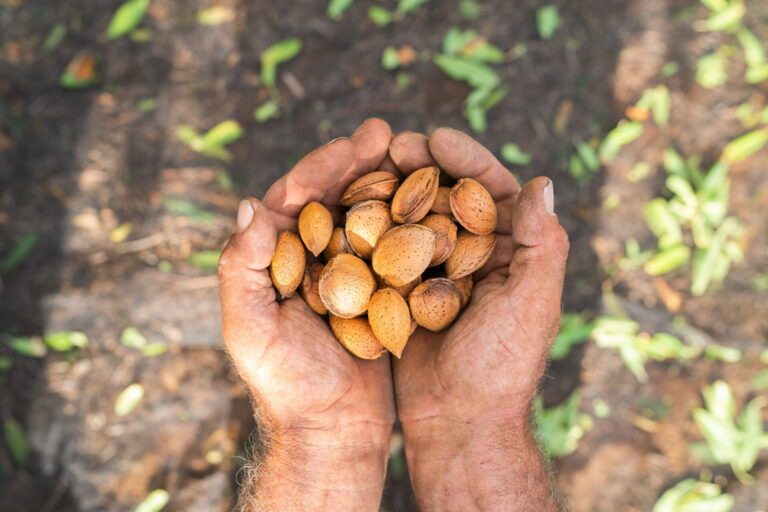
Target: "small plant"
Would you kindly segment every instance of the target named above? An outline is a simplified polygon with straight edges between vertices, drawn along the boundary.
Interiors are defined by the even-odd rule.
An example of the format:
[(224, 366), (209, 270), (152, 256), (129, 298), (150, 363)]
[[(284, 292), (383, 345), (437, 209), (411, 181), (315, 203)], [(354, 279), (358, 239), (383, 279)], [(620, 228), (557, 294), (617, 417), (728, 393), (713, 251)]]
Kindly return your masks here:
[(625, 365), (635, 376), (639, 381), (644, 383), (648, 381), (648, 376), (644, 366), (648, 359), (660, 361), (674, 359), (683, 360), (695, 357), (700, 353), (700, 349), (686, 344), (675, 336), (665, 333), (658, 333), (651, 335), (640, 331), (640, 327), (638, 323), (630, 319), (613, 317), (600, 317), (595, 322), (592, 335), (599, 347), (617, 349)]
[(500, 150), (500, 154), (502, 159), (510, 164), (522, 166), (527, 165), (531, 162), (531, 156), (525, 152), (515, 143), (508, 142), (508, 143), (503, 144)]
[(506, 94), (506, 89), (501, 84), (500, 75), (488, 64), (502, 62), (505, 56), (503, 51), (489, 42), (472, 30), (463, 31), (454, 27), (447, 32), (444, 38), (442, 52), (434, 58), (434, 62), (451, 78), (468, 83), (473, 89), (465, 100), (464, 107), (464, 115), (474, 132), (484, 132), (487, 127), (486, 113), (503, 99)]
[(266, 122), (267, 120), (279, 117), (280, 105), (280, 95), (276, 86), (278, 65), (289, 61), (296, 57), (301, 50), (303, 45), (300, 39), (296, 38), (289, 38), (280, 41), (272, 45), (262, 52), (260, 57), (261, 63), (261, 79), (262, 83), (266, 88), (270, 95), (270, 99), (255, 109), (254, 114), (254, 118), (261, 123)]
[(204, 134), (200, 134), (194, 127), (187, 125), (180, 125), (175, 128), (176, 135), (187, 146), (194, 151), (225, 161), (230, 161), (233, 155), (224, 147), (240, 138), (245, 134), (240, 124), (233, 120), (228, 120), (220, 123), (209, 130)]
[(576, 450), (578, 442), (585, 433), (593, 428), (594, 424), (592, 417), (585, 413), (580, 413), (581, 396), (579, 391), (574, 391), (564, 402), (544, 410), (541, 397), (537, 398), (534, 405), (539, 437), (546, 453), (551, 456), (562, 457), (571, 454)]
[(697, 443), (691, 446), (692, 452), (706, 463), (730, 464), (735, 476), (743, 483), (751, 484), (755, 479), (748, 473), (753, 467), (761, 450), (768, 449), (768, 435), (765, 431), (761, 411), (766, 403), (766, 397), (757, 397), (750, 401), (742, 410), (740, 415), (736, 418), (736, 404), (730, 386), (719, 379), (702, 391), (706, 408), (696, 408), (693, 413), (693, 418), (705, 439), (705, 443)]
[(552, 346), (549, 355), (551, 360), (560, 360), (567, 356), (573, 347), (588, 340), (592, 332), (594, 325), (585, 321), (581, 314), (573, 312), (567, 312), (562, 315), (561, 327), (559, 333)]
[(114, 14), (107, 28), (105, 35), (108, 40), (116, 39), (129, 34), (137, 28), (143, 19), (150, 4), (150, 0), (129, 0), (121, 5)]
[(722, 492), (721, 487), (716, 484), (697, 480), (690, 478), (679, 482), (673, 487), (664, 492), (655, 505), (652, 512), (730, 512), (734, 505), (734, 499), (731, 495)]
[(539, 8), (536, 12), (536, 23), (539, 36), (544, 40), (549, 40), (555, 33), (561, 24), (561, 20), (558, 8), (551, 5), (547, 5)]

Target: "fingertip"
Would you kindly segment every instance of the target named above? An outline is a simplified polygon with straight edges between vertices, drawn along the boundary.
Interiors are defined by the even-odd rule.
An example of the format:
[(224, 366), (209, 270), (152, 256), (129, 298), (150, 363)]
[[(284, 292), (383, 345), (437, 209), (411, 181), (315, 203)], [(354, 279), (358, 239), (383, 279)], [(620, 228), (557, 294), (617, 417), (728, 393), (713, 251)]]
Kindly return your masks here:
[(389, 149), (389, 155), (397, 167), (404, 173), (409, 173), (417, 169), (429, 166), (437, 165), (429, 150), (428, 139), (426, 135), (420, 133), (409, 131), (404, 131), (395, 135), (391, 142)]
[(269, 267), (275, 248), (277, 235), (275, 225), (270, 212), (261, 201), (252, 197), (248, 197), (242, 200), (238, 208), (237, 231), (230, 239), (220, 258), (219, 267), (221, 271), (233, 266), (247, 266), (248, 268), (260, 270)]
[(554, 212), (554, 185), (552, 180), (547, 177), (541, 176), (529, 181), (523, 188), (517, 198), (514, 215), (514, 237), (516, 242), (521, 245), (530, 247), (550, 243), (567, 244), (567, 236)]

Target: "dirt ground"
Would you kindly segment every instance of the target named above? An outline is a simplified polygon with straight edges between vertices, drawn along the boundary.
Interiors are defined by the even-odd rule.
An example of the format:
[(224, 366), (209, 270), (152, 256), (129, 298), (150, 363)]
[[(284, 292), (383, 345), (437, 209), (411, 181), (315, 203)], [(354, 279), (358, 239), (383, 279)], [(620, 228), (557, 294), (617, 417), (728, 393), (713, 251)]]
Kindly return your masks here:
[[(690, 276), (682, 271), (654, 279), (638, 270), (607, 273), (631, 236), (650, 248), (654, 240), (638, 212), (663, 189), (662, 150), (669, 145), (713, 163), (726, 143), (745, 131), (736, 118), (736, 107), (747, 100), (760, 107), (768, 102), (767, 84), (747, 85), (737, 59), (730, 65), (728, 86), (707, 91), (695, 82), (696, 59), (720, 45), (725, 35), (693, 30), (692, 20), (703, 17), (700, 3), (690, 0), (633, 0), (555, 1), (564, 22), (551, 41), (539, 38), (533, 16), (540, 1), (481, 0), (482, 15), (473, 21), (461, 17), (454, 0), (435, 0), (386, 28), (375, 27), (365, 14), (371, 2), (360, 0), (337, 22), (326, 17), (324, 1), (217, 0), (237, 16), (215, 27), (196, 24), (196, 12), (215, 3), (203, 0), (154, 0), (142, 25), (151, 32), (151, 41), (103, 41), (101, 35), (120, 0), (0, 0), (0, 257), (28, 232), (40, 237), (29, 257), (0, 283), (0, 334), (31, 335), (67, 330), (86, 331), (91, 342), (73, 360), (56, 353), (41, 359), (22, 357), (0, 343), (0, 355), (11, 356), (12, 368), (0, 375), (0, 416), (21, 422), (33, 453), (27, 465), (19, 467), (0, 444), (0, 508), (9, 511), (130, 511), (154, 488), (168, 489), (172, 498), (166, 510), (228, 510), (234, 501), (238, 475), (254, 426), (247, 397), (221, 349), (215, 274), (185, 262), (191, 252), (220, 249), (232, 227), (239, 197), (260, 194), (301, 156), (329, 139), (348, 134), (368, 116), (382, 117), (396, 130), (430, 131), (444, 125), (469, 131), (460, 109), (469, 88), (445, 75), (431, 61), (449, 27), (472, 28), (511, 55), (497, 68), (509, 93), (489, 114), (489, 129), (476, 137), (496, 153), (504, 142), (515, 142), (532, 156), (532, 164), (511, 169), (523, 181), (544, 173), (554, 179), (558, 213), (572, 240), (563, 309), (597, 315), (603, 310), (602, 296), (609, 288), (649, 333), (663, 330), (682, 318), (709, 340), (745, 351), (741, 365), (703, 360), (649, 364), (650, 384), (639, 385), (614, 353), (587, 343), (550, 367), (542, 387), (546, 405), (557, 404), (579, 386), (587, 405), (599, 397), (611, 407), (610, 417), (597, 420), (573, 454), (555, 462), (558, 481), (574, 511), (648, 511), (665, 488), (703, 468), (685, 446), (700, 439), (690, 413), (700, 402), (700, 387), (720, 377), (731, 383), (740, 403), (753, 395), (748, 384), (768, 334), (768, 299), (750, 283), (768, 268), (768, 176), (765, 149), (732, 169), (731, 213), (746, 222), (749, 238), (745, 262), (734, 267), (723, 286), (698, 298), (690, 296)], [(673, 94), (671, 124), (647, 130), (587, 186), (578, 186), (566, 169), (575, 142), (605, 135), (647, 88), (664, 82)], [(251, 114), (268, 96), (259, 82), (259, 55), (269, 44), (294, 35), (305, 43), (299, 57), (280, 67), (278, 87), (285, 102), (280, 118), (259, 125)], [(223, 163), (190, 151), (173, 133), (179, 123), (204, 130), (228, 118), (242, 123), (247, 136), (231, 145), (232, 162)], [(754, 487), (741, 486), (724, 467), (713, 468), (717, 481), (737, 498), (736, 511), (751, 512), (768, 504), (768, 456), (757, 463)], [(62, 90), (57, 79), (72, 57), (85, 49), (98, 55), (99, 84), (81, 91)], [(401, 452), (396, 444), (381, 510), (415, 511)], [(405, 69), (411, 84), (402, 89), (379, 64), (383, 47), (409, 45), (417, 51), (416, 61)], [(169, 353), (149, 359), (119, 343), (120, 332), (134, 325), (151, 340), (169, 343)], [(130, 416), (116, 417), (112, 407), (118, 392), (137, 381), (148, 391), (143, 402)], [(185, 199), (213, 214), (205, 223), (171, 213), (165, 206), (168, 197)], [(747, 18), (762, 40), (768, 40), (768, 1), (753, 0)], [(60, 21), (70, 30), (54, 50), (41, 49), (46, 34)], [(640, 160), (651, 164), (649, 179), (635, 183), (626, 180), (629, 169)], [(127, 221), (133, 228), (126, 242), (110, 242), (110, 232)], [(668, 311), (661, 295), (672, 293), (682, 298), (680, 311)], [(663, 65), (673, 59), (681, 70), (670, 78), (660, 78)], [(137, 106), (148, 97), (157, 99), (156, 108), (144, 112)], [(657, 404), (669, 411), (662, 417), (647, 418)], [(603, 201), (615, 195), (621, 202), (608, 211)], [(511, 56), (519, 42), (527, 46), (525, 55)]]

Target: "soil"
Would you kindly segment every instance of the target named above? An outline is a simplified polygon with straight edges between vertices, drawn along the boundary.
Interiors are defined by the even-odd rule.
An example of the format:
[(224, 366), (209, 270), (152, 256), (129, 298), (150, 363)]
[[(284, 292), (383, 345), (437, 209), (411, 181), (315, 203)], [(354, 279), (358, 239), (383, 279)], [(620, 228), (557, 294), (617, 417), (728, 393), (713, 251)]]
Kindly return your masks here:
[[(11, 357), (13, 367), (0, 375), (0, 416), (21, 422), (32, 448), (29, 462), (20, 467), (0, 445), (0, 500), (5, 511), (129, 511), (153, 488), (166, 488), (172, 497), (168, 510), (228, 510), (236, 493), (238, 472), (255, 428), (247, 395), (231, 370), (219, 341), (216, 275), (185, 262), (191, 252), (220, 249), (231, 229), (239, 197), (261, 194), (303, 154), (337, 136), (348, 135), (365, 117), (382, 116), (397, 130), (429, 132), (443, 124), (469, 131), (460, 109), (469, 88), (448, 78), (431, 61), (449, 27), (473, 28), (511, 55), (498, 69), (509, 94), (489, 114), (489, 131), (476, 137), (496, 153), (504, 142), (515, 142), (533, 157), (530, 165), (510, 169), (523, 181), (545, 173), (556, 182), (557, 211), (572, 240), (563, 309), (596, 315), (603, 311), (602, 294), (610, 289), (648, 332), (669, 331), (682, 319), (711, 341), (744, 349), (742, 365), (704, 360), (649, 364), (650, 382), (641, 386), (614, 353), (586, 343), (549, 368), (542, 387), (546, 405), (557, 404), (580, 386), (588, 414), (596, 397), (607, 402), (612, 412), (585, 435), (575, 453), (556, 462), (557, 478), (574, 511), (648, 510), (667, 487), (702, 470), (685, 445), (701, 439), (689, 413), (700, 404), (700, 387), (720, 377), (732, 384), (740, 404), (752, 396), (749, 384), (768, 333), (768, 300), (751, 284), (768, 266), (768, 177), (765, 150), (732, 168), (731, 212), (747, 224), (749, 242), (744, 263), (734, 267), (724, 284), (699, 298), (689, 295), (690, 275), (683, 270), (654, 279), (639, 270), (610, 272), (630, 236), (649, 249), (654, 242), (639, 213), (643, 203), (663, 191), (662, 149), (670, 145), (712, 164), (727, 141), (744, 132), (734, 113), (743, 101), (764, 107), (768, 88), (744, 83), (742, 59), (730, 59), (728, 86), (707, 91), (695, 83), (696, 60), (728, 40), (728, 35), (693, 31), (691, 21), (705, 16), (699, 2), (676, 0), (553, 2), (564, 20), (552, 40), (542, 41), (535, 31), (535, 1), (482, 0), (483, 15), (471, 22), (461, 17), (455, 1), (435, 0), (386, 28), (375, 27), (365, 15), (370, 2), (360, 0), (337, 22), (325, 16), (325, 1), (220, 0), (237, 15), (217, 27), (196, 24), (196, 11), (212, 4), (199, 0), (154, 0), (142, 26), (151, 31), (151, 41), (103, 41), (101, 35), (120, 0), (0, 0), (0, 256), (26, 233), (38, 233), (39, 241), (27, 259), (0, 281), (0, 334), (33, 335), (64, 330), (85, 330), (91, 343), (74, 358), (55, 353), (39, 359), (20, 356), (1, 343), (0, 354)], [(586, 186), (578, 186), (567, 170), (574, 143), (605, 135), (647, 88), (663, 82), (671, 89), (673, 108), (669, 126), (651, 126)], [(280, 118), (258, 125), (251, 114), (269, 96), (259, 82), (259, 52), (288, 36), (300, 37), (305, 45), (299, 57), (280, 67), (278, 86), (284, 103)], [(190, 124), (202, 131), (225, 119), (237, 119), (248, 135), (230, 146), (234, 158), (226, 164), (190, 151), (173, 133), (177, 124)], [(713, 469), (717, 480), (737, 497), (737, 511), (751, 511), (767, 502), (768, 460), (764, 455), (756, 466), (754, 487), (740, 486), (725, 466)], [(396, 436), (382, 510), (416, 511)], [(98, 56), (100, 82), (80, 92), (59, 87), (58, 77), (74, 55), (86, 49)], [(417, 50), (417, 61), (403, 70), (411, 81), (404, 89), (379, 64), (383, 47), (409, 45)], [(169, 353), (148, 359), (119, 343), (120, 332), (133, 325), (153, 341), (168, 342)], [(131, 382), (140, 382), (148, 392), (141, 406), (123, 419), (111, 410), (117, 394)], [(214, 214), (204, 223), (170, 213), (163, 205), (167, 197), (187, 200)], [(765, 41), (767, 1), (753, 0), (746, 20)], [(59, 21), (70, 28), (60, 45), (46, 52), (41, 42)], [(652, 164), (649, 178), (635, 184), (627, 179), (627, 171), (640, 160)], [(133, 228), (126, 242), (110, 242), (110, 232), (126, 222)], [(661, 67), (672, 59), (681, 65), (677, 75), (661, 79)], [(683, 299), (680, 311), (668, 311), (663, 297), (672, 293)], [(149, 97), (158, 100), (155, 110), (141, 111), (138, 104)], [(605, 198), (618, 196), (619, 205), (606, 210)], [(511, 49), (522, 42), (528, 53), (515, 56)]]

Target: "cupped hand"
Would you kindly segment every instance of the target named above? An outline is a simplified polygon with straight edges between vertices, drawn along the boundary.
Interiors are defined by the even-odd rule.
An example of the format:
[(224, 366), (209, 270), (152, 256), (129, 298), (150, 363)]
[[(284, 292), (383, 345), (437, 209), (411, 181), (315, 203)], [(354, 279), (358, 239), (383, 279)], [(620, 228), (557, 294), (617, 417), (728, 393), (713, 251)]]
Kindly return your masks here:
[(445, 421), (459, 425), (496, 417), (512, 421), (526, 422), (531, 403), (544, 370), (548, 351), (559, 327), (560, 305), (565, 265), (569, 246), (567, 236), (553, 211), (553, 186), (550, 180), (543, 177), (535, 178), (521, 189), (512, 174), (499, 163), (492, 153), (465, 134), (449, 128), (440, 128), (429, 137), (405, 131), (393, 139), (389, 152), (395, 164), (404, 174), (427, 165), (437, 165), (453, 178), (471, 177), (483, 184), (495, 199), (498, 211), (497, 245), (489, 262), (476, 274), (471, 302), (450, 328), (438, 334), (419, 328), (410, 339), (400, 360), (394, 363), (394, 373), (398, 414), (406, 429), (421, 422)]
[(370, 119), (359, 127), (351, 137), (333, 141), (307, 155), (269, 189), (262, 201), (251, 198), (243, 200), (239, 207), (236, 231), (223, 251), (219, 265), (220, 288), (224, 342), (235, 366), (254, 397), (261, 427), (278, 434), (307, 431), (327, 431), (327, 441), (339, 444), (356, 442), (345, 438), (343, 430), (356, 425), (355, 436), (388, 437), (395, 415), (389, 356), (371, 361), (358, 359), (345, 350), (335, 339), (325, 320), (314, 313), (298, 294), (279, 303), (267, 270), (275, 248), (277, 233), (284, 230), (296, 231), (297, 218), (302, 206), (311, 201), (321, 201), (338, 219), (342, 210), (337, 204), (347, 185), (362, 174), (378, 169), (387, 156), (392, 131), (384, 120)]

